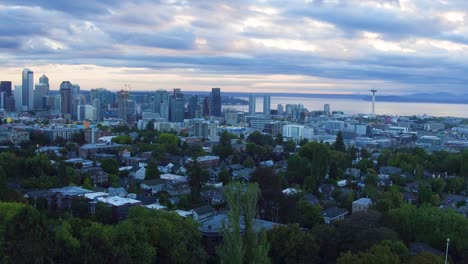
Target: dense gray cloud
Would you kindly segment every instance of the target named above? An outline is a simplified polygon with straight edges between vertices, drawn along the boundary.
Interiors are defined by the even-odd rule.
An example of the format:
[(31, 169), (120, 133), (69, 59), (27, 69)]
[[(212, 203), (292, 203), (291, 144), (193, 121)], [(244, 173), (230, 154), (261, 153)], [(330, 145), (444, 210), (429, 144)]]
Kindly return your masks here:
[[(465, 85), (468, 81), (468, 37), (468, 4), (463, 1), (385, 0), (375, 1), (367, 0), (263, 1), (207, 1), (162, 0), (158, 1), (119, 1), (115, 0), (91, 1), (4, 0), (0, 5), (0, 62), (5, 66), (28, 66), (52, 64), (63, 65), (93, 65), (112, 68), (124, 67), (183, 73), (190, 71), (204, 78), (220, 75), (218, 86), (224, 85), (221, 76), (258, 76), (305, 76), (304, 86), (325, 82), (329, 84), (335, 82), (337, 87), (326, 86), (329, 91), (338, 91), (342, 82), (373, 83), (378, 82), (389, 87), (398, 87), (398, 93), (405, 89), (434, 90), (444, 87), (458, 93), (466, 92)], [(255, 80), (246, 85), (255, 86)]]

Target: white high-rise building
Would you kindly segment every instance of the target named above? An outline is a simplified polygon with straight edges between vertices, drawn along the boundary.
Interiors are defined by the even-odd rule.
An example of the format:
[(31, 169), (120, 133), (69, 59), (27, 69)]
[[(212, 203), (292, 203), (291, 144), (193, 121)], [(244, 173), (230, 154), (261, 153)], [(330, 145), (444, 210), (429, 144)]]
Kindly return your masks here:
[(79, 105), (78, 107), (77, 116), (79, 121), (87, 120), (91, 121), (95, 121), (97, 117), (96, 108), (90, 105)]
[(297, 141), (303, 139), (309, 139), (309, 140), (313, 139), (314, 134), (313, 132), (313, 128), (304, 126), (303, 125), (287, 124), (289, 125), (284, 125), (282, 129), (282, 134), (284, 138), (291, 138)]
[(34, 82), (33, 73), (34, 72), (27, 68), (25, 68), (22, 73), (22, 108), (19, 108), (25, 111), (29, 111), (34, 109), (34, 103), (33, 86)]
[(324, 104), (324, 115), (329, 116), (330, 114), (330, 105), (328, 104)]

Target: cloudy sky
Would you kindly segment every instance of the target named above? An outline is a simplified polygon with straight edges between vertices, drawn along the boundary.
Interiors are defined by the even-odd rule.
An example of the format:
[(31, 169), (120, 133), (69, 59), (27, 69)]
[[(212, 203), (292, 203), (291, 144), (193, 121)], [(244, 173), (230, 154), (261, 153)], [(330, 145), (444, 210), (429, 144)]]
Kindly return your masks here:
[(468, 0), (240, 0), (232, 1), (210, 0), (135, 0), (131, 1), (105, 0), (58, 1), (52, 0), (1, 0), (0, 5), (0, 79), (20, 83), (22, 68), (28, 67), (34, 71), (36, 80), (43, 74), (49, 76), (53, 90), (64, 80), (80, 84), (83, 90), (102, 86), (116, 91), (128, 84), (134, 90), (170, 89), (177, 87), (187, 90), (208, 90), (212, 87), (220, 87), (225, 91), (324, 93), (365, 93), (372, 87), (388, 95), (414, 92), (437, 92), (468, 93)]

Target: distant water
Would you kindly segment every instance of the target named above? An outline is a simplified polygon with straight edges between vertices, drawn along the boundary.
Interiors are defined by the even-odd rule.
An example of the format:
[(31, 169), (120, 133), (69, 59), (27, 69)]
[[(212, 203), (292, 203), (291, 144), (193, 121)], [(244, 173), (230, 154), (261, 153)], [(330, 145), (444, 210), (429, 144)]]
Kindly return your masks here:
[[(425, 114), (430, 116), (443, 117), (448, 116), (468, 118), (468, 104), (452, 104), (430, 103), (402, 102), (379, 102), (377, 96), (376, 101), (376, 114), (383, 115), (395, 115), (404, 116), (421, 115)], [(372, 112), (372, 102), (370, 101), (347, 99), (319, 98), (272, 96), (271, 99), (271, 109), (276, 110), (278, 104), (282, 104), (284, 108), (288, 104), (303, 104), (309, 111), (316, 110), (323, 110), (324, 104), (330, 104), (330, 111), (342, 111), (346, 114), (368, 114)], [(260, 96), (256, 98), (256, 112), (263, 112), (263, 97)], [(248, 105), (226, 105), (222, 108), (236, 108), (234, 109), (248, 112)], [(247, 101), (248, 97), (238, 97)]]

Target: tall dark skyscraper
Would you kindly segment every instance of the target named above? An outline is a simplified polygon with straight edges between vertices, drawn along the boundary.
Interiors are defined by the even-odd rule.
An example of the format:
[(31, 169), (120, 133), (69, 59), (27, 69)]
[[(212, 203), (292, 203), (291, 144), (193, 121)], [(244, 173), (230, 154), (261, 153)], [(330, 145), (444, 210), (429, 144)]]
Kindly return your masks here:
[(2, 108), (9, 112), (11, 112), (15, 111), (15, 102), (14, 97), (12, 91), (12, 85), (11, 81), (1, 81), (0, 84), (0, 108)]
[(6, 95), (11, 96), (12, 94), (12, 82), (10, 81), (1, 81), (0, 84), (0, 92), (4, 92)]
[(61, 106), (61, 113), (65, 119), (69, 119), (71, 118), (72, 110), (72, 99), (73, 101), (72, 94), (72, 84), (68, 81), (63, 81), (60, 86)]
[(196, 117), (199, 104), (199, 99), (198, 95), (192, 95), (190, 98), (188, 105), (188, 114), (189, 118), (194, 118)]
[(211, 91), (210, 97), (211, 111), (210, 113), (212, 116), (221, 117), (221, 89), (219, 88), (212, 88), (212, 93)]
[(22, 73), (22, 94), (21, 99), (22, 97), (22, 102), (21, 107), (22, 105), (22, 111), (28, 111), (33, 110), (34, 101), (33, 94), (33, 84), (34, 82), (33, 77), (33, 73), (34, 72), (29, 69), (25, 68)]
[(184, 118), (185, 109), (185, 105), (184, 96), (179, 88), (175, 88), (172, 95), (170, 95), (169, 102), (170, 100), (169, 117), (170, 122), (183, 122)]
[(205, 95), (203, 102), (203, 115), (206, 116), (210, 116), (211, 112), (210, 97), (206, 96)]

